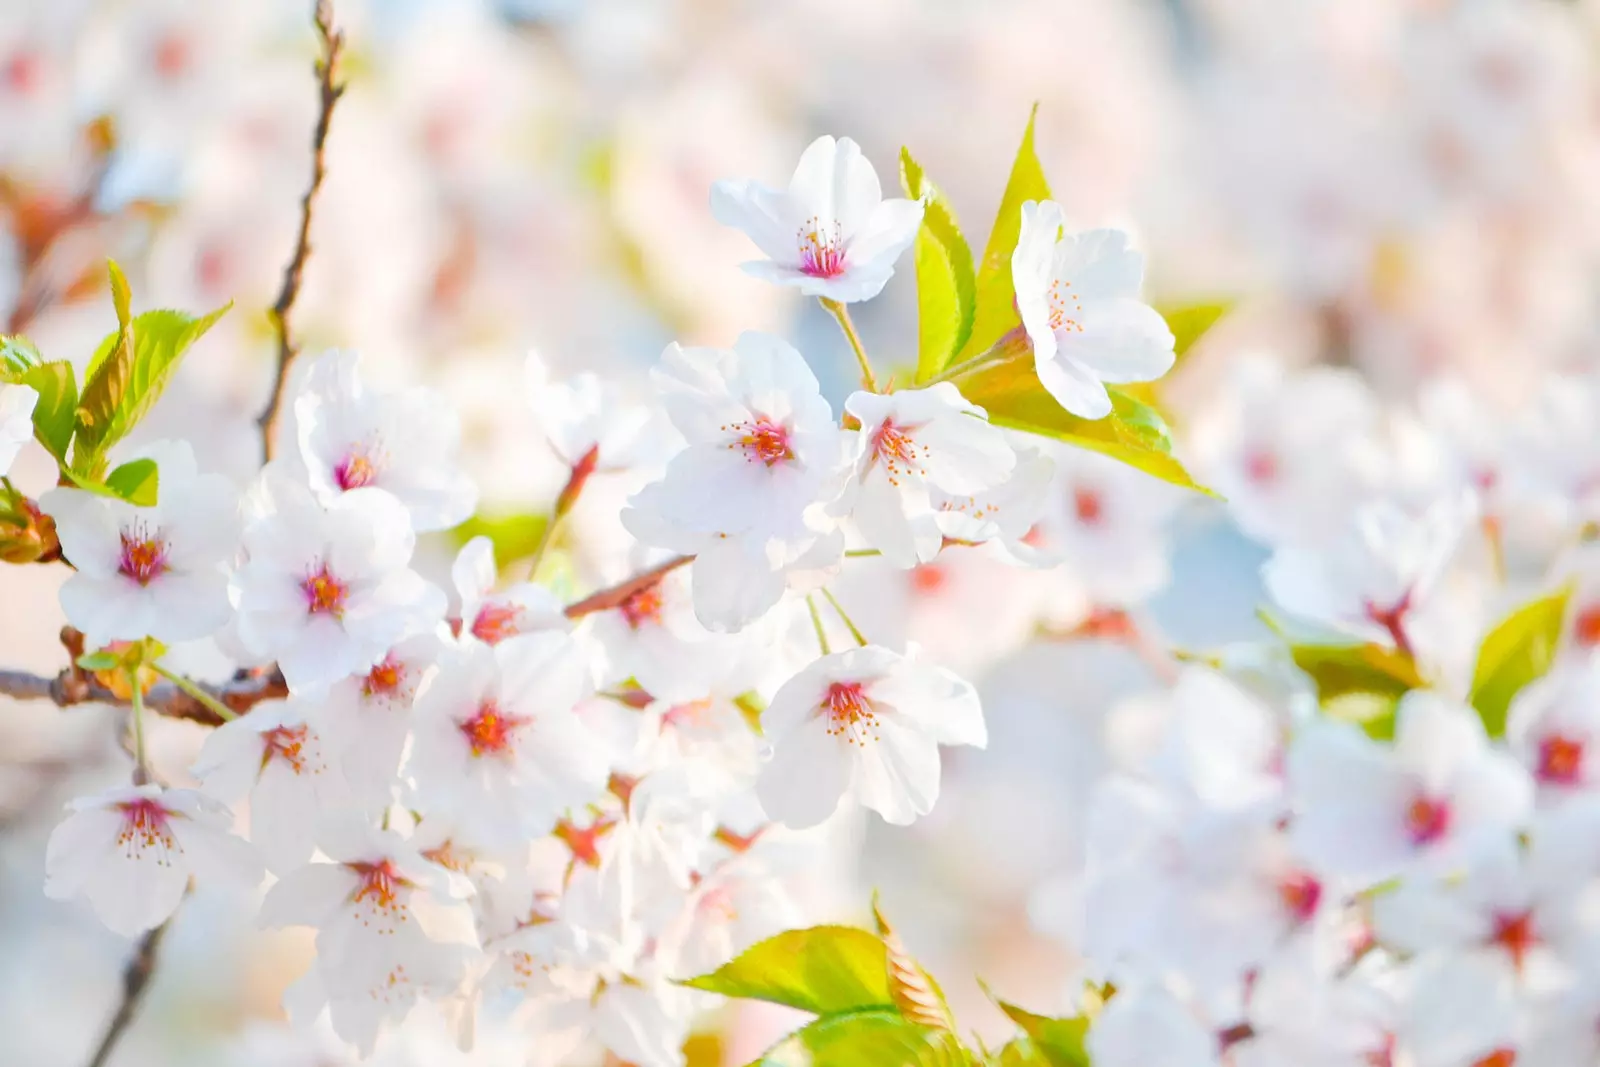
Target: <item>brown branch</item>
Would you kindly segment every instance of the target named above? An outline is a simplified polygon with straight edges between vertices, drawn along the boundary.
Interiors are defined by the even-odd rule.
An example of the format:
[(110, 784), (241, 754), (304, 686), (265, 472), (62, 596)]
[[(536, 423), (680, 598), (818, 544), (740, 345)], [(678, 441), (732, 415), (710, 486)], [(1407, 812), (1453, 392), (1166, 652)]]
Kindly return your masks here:
[(124, 970), (122, 997), (88, 1066), (103, 1067), (109, 1060), (117, 1044), (131, 1023), (153, 976), (159, 947), (171, 920), (170, 916), (166, 921), (144, 934)]
[(653, 586), (667, 574), (691, 562), (694, 556), (678, 556), (659, 565), (591, 595), (565, 608), (565, 615), (570, 618), (578, 618), (593, 613), (618, 607), (630, 597)]
[(290, 367), (299, 350), (291, 334), (290, 318), (299, 294), (304, 268), (311, 250), (310, 235), (314, 205), (326, 175), (325, 149), (334, 108), (347, 87), (339, 78), (338, 68), (344, 45), (344, 33), (334, 28), (330, 0), (315, 0), (314, 23), (322, 50), (316, 65), (320, 91), (320, 107), (312, 143), (312, 177), (301, 203), (301, 215), (296, 247), (285, 270), (281, 290), (270, 312), (279, 342), (274, 379), (267, 404), (257, 420), (261, 433), (264, 456), (270, 460), (284, 390)]
[[(68, 652), (70, 665), (53, 678), (12, 670), (0, 670), (0, 694), (21, 700), (48, 700), (62, 708), (89, 703), (100, 703), (128, 707), (129, 700), (106, 686), (93, 675), (76, 666), (77, 659), (84, 651), (83, 635), (71, 627), (63, 627), (61, 640)], [(241, 671), (227, 684), (218, 686), (195, 683), (210, 696), (237, 714), (244, 714), (257, 704), (267, 700), (284, 698), (289, 693), (284, 678), (275, 668), (252, 671)], [(220, 726), (224, 720), (201, 701), (171, 683), (161, 683), (151, 688), (143, 700), (147, 710), (168, 718), (183, 719), (207, 726)]]

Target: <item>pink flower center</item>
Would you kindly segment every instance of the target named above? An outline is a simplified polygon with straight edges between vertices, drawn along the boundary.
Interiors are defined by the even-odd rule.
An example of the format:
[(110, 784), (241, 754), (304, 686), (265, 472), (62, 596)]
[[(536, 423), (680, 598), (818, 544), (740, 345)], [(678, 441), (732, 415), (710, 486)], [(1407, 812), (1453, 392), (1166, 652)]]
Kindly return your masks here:
[(631, 629), (636, 630), (647, 624), (660, 624), (663, 602), (659, 584), (654, 584), (630, 594), (618, 605), (618, 609)]
[(163, 35), (155, 44), (152, 50), (151, 57), (154, 68), (161, 77), (170, 80), (178, 78), (186, 72), (192, 59), (192, 51), (189, 41), (179, 33), (174, 32)]
[(1574, 785), (1579, 782), (1583, 766), (1585, 751), (1585, 741), (1554, 733), (1539, 742), (1537, 776), (1544, 782), (1563, 785)]
[(712, 921), (730, 924), (738, 919), (739, 911), (731, 890), (725, 886), (719, 886), (704, 893), (696, 904), (698, 912)]
[(749, 462), (760, 462), (769, 468), (794, 459), (795, 454), (791, 445), (789, 427), (759, 414), (754, 420), (722, 426), (724, 432), (737, 432), (740, 436), (727, 447), (743, 449)]
[(263, 733), (262, 738), (265, 745), (262, 761), (263, 767), (269, 762), (275, 759), (285, 761), (294, 773), (299, 774), (305, 770), (306, 757), (305, 748), (307, 729), (304, 725), (290, 727), (276, 727)]
[(481, 704), (473, 716), (459, 724), (459, 729), (468, 742), (474, 757), (481, 757), (487, 754), (509, 753), (515, 739), (515, 731), (531, 720), (502, 714), (495, 703), (489, 701)]
[(1577, 613), (1574, 620), (1574, 638), (1580, 644), (1587, 647), (1600, 646), (1600, 603), (1586, 608)]
[(12, 92), (18, 95), (28, 95), (39, 87), (43, 78), (44, 65), (37, 54), (29, 52), (19, 52), (12, 55), (0, 69), (0, 81)]
[(1083, 309), (1078, 295), (1072, 291), (1073, 287), (1070, 281), (1058, 279), (1051, 283), (1048, 295), (1049, 311), (1049, 325), (1052, 332), (1083, 332), (1083, 327), (1078, 319)]
[(1443, 838), (1450, 828), (1452, 815), (1449, 804), (1445, 801), (1419, 795), (1412, 800), (1407, 807), (1404, 816), (1405, 827), (1413, 843), (1419, 846), (1431, 844)]
[(1080, 524), (1091, 526), (1098, 525), (1104, 517), (1104, 501), (1099, 493), (1091, 489), (1079, 487), (1073, 490), (1073, 504), (1075, 517)]
[(334, 471), (334, 479), (341, 489), (346, 491), (372, 485), (376, 482), (379, 474), (378, 465), (368, 453), (354, 450), (336, 465)]
[(160, 846), (169, 849), (177, 847), (168, 826), (169, 812), (156, 799), (140, 798), (116, 804), (117, 810), (123, 815), (123, 824), (117, 840), (120, 846), (132, 846), (136, 851)]
[(136, 519), (132, 527), (123, 529), (120, 533), (119, 571), (143, 587), (170, 569), (166, 561), (168, 545), (158, 532), (152, 534), (142, 521)]
[(374, 863), (359, 862), (345, 865), (358, 875), (361, 881), (360, 886), (352, 898), (355, 903), (369, 901), (378, 908), (387, 909), (395, 906), (400, 888), (410, 888), (410, 883), (399, 873), (391, 860), (385, 859)]
[(369, 671), (363, 682), (363, 695), (368, 698), (397, 696), (405, 678), (405, 666), (392, 652)]
[(1397, 650), (1408, 656), (1413, 653), (1405, 628), (1405, 618), (1411, 607), (1411, 594), (1408, 590), (1393, 606), (1385, 607), (1368, 600), (1364, 606), (1367, 617), (1387, 631)]
[(326, 614), (336, 619), (342, 616), (348, 594), (348, 587), (331, 573), (325, 562), (320, 567), (301, 582), (301, 588), (307, 602), (308, 614)]
[(516, 635), (519, 631), (520, 608), (513, 603), (507, 602), (501, 603), (485, 602), (479, 609), (472, 623), (471, 632), (478, 639), (492, 646), (509, 637)]
[(1319, 905), (1323, 891), (1322, 883), (1308, 872), (1296, 871), (1284, 877), (1278, 884), (1279, 896), (1287, 912), (1297, 924), (1304, 924), (1312, 919)]
[(910, 571), (910, 580), (913, 591), (922, 595), (931, 595), (937, 593), (948, 584), (949, 576), (944, 567), (936, 563), (920, 564)]
[(1244, 474), (1251, 483), (1261, 486), (1275, 482), (1279, 475), (1279, 460), (1273, 452), (1262, 449), (1250, 451), (1244, 461)]
[(1539, 940), (1535, 929), (1533, 917), (1530, 910), (1518, 913), (1496, 915), (1494, 923), (1494, 929), (1491, 938), (1492, 943), (1504, 949), (1511, 958), (1514, 967), (1520, 971), (1527, 955)]
[(818, 217), (812, 217), (798, 232), (800, 271), (809, 276), (831, 278), (841, 274), (845, 271), (844, 250), (840, 225), (836, 222), (824, 224)]
[(1471, 1067), (1514, 1067), (1517, 1057), (1516, 1050), (1507, 1048), (1501, 1048), (1474, 1062)]
[(878, 721), (871, 702), (864, 693), (862, 684), (858, 682), (835, 682), (830, 684), (821, 706), (830, 719), (827, 729), (828, 735), (845, 738), (850, 744), (863, 744), (868, 740), (876, 740), (876, 734), (868, 732), (876, 730)]
[(884, 462), (891, 484), (898, 485), (899, 479), (909, 473), (925, 474), (919, 460), (928, 455), (930, 449), (917, 443), (912, 435), (916, 427), (897, 426), (891, 419), (887, 419), (871, 433), (871, 442), (875, 460)]

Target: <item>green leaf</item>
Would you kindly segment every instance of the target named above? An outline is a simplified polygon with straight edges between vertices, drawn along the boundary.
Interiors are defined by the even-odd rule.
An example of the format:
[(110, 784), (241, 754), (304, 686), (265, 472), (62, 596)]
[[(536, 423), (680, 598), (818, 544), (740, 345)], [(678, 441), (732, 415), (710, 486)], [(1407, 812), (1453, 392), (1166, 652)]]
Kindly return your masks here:
[(1555, 657), (1571, 592), (1569, 585), (1555, 593), (1535, 600), (1518, 609), (1491, 631), (1481, 645), (1472, 683), (1471, 702), (1478, 711), (1490, 737), (1503, 736), (1510, 704), (1522, 688), (1547, 672)]
[(487, 536), (493, 545), (495, 558), (501, 568), (532, 555), (539, 544), (549, 517), (541, 513), (508, 513), (504, 514), (478, 514), (451, 530), (450, 537), (458, 548), (479, 536)]
[(1401, 697), (1410, 690), (1425, 685), (1412, 660), (1398, 651), (1378, 645), (1300, 645), (1290, 645), (1290, 653), (1297, 667), (1310, 676), (1317, 688), (1319, 702), (1328, 716), (1355, 723), (1376, 740), (1391, 740), (1394, 733), (1396, 707)]
[(958, 1067), (968, 1062), (968, 1057), (954, 1036), (944, 1031), (931, 1031), (905, 1019), (891, 1009), (877, 1009), (841, 1014), (819, 1019), (796, 1031), (761, 1056), (749, 1067)]
[(186, 350), (232, 307), (232, 302), (198, 319), (179, 311), (158, 310), (141, 313), (104, 340), (91, 361), (78, 414), (80, 427), (72, 464), (81, 473), (96, 476), (107, 451), (140, 421), (160, 397)]
[(1170, 454), (1171, 443), (1166, 424), (1154, 408), (1115, 389), (1109, 390), (1114, 409), (1111, 415), (1099, 420), (1086, 420), (1068, 413), (1045, 389), (1033, 369), (1031, 355), (1025, 354), (977, 368), (954, 379), (964, 398), (986, 409), (993, 424), (1049, 437), (1102, 453), (1169, 483), (1215, 495), (1194, 481), (1179, 461)]
[(1176, 357), (1181, 360), (1191, 347), (1203, 337), (1220, 318), (1232, 308), (1232, 301), (1213, 301), (1182, 306), (1158, 305), (1157, 310), (1162, 314), (1174, 336)]
[(45, 361), (35, 346), (26, 337), (19, 335), (0, 335), (0, 379), (18, 381), (29, 371)]
[(919, 355), (915, 381), (920, 384), (929, 380), (949, 365), (972, 331), (975, 310), (976, 286), (972, 256), (952, 209), (906, 148), (901, 149), (901, 183), (908, 197), (923, 202), (924, 213), (914, 250), (918, 291)]
[(85, 670), (99, 672), (111, 670), (120, 667), (122, 662), (120, 656), (112, 652), (101, 650), (79, 656), (75, 662), (77, 666)]
[(1089, 1067), (1090, 1060), (1084, 1044), (1090, 1021), (1085, 1017), (1060, 1018), (1038, 1015), (997, 998), (994, 1002), (1006, 1015), (1020, 1026), (1028, 1038), (1028, 1047), (1034, 1058), (1015, 1061), (1021, 1063), (1042, 1063), (1054, 1067)]
[(1022, 203), (1031, 200), (1040, 201), (1051, 198), (1050, 188), (1034, 149), (1035, 123), (1038, 106), (1034, 104), (977, 274), (974, 318), (970, 333), (957, 358), (965, 359), (986, 351), (1021, 321), (1015, 307), (1015, 294), (1011, 268), (1011, 257), (1020, 235)]
[(877, 1008), (897, 1013), (889, 986), (887, 952), (881, 940), (868, 931), (844, 926), (821, 926), (784, 932), (755, 945), (713, 973), (688, 980), (684, 985), (733, 998), (764, 1000), (823, 1015)]
[(106, 487), (119, 498), (140, 507), (149, 507), (157, 504), (159, 475), (156, 462), (149, 458), (139, 458), (120, 465), (110, 473), (105, 482)]
[(53, 361), (36, 365), (21, 376), (21, 382), (33, 388), (40, 395), (32, 415), (36, 438), (61, 464), (65, 464), (74, 431), (74, 415), (77, 404), (77, 387), (75, 375), (71, 364), (65, 361)]

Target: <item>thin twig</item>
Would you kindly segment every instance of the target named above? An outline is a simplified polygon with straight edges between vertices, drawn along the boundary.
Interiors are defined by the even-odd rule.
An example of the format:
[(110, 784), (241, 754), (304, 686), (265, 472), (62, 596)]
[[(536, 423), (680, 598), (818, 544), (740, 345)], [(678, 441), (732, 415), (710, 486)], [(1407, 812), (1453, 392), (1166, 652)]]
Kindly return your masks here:
[(859, 365), (863, 387), (870, 392), (877, 392), (878, 388), (871, 365), (859, 335), (844, 303), (826, 298), (820, 298), (821, 305), (832, 314), (838, 322), (850, 345)]
[(597, 592), (565, 608), (565, 615), (570, 618), (576, 618), (617, 607), (632, 596), (655, 585), (667, 574), (691, 562), (694, 556), (678, 556), (644, 572), (633, 576), (617, 584)]
[(333, 15), (330, 0), (315, 0), (314, 23), (322, 48), (316, 67), (320, 90), (320, 108), (312, 143), (312, 177), (302, 200), (299, 232), (293, 255), (285, 270), (281, 289), (270, 313), (277, 335), (278, 349), (274, 380), (268, 402), (258, 419), (265, 458), (270, 459), (285, 386), (291, 365), (299, 350), (291, 332), (290, 318), (300, 291), (304, 268), (311, 250), (310, 233), (315, 202), (326, 175), (325, 148), (334, 108), (347, 87), (339, 78), (338, 68), (344, 45), (344, 34), (333, 27)]
[(153, 976), (159, 947), (171, 922), (171, 916), (166, 921), (144, 934), (123, 971), (123, 995), (91, 1060), (87, 1067), (105, 1067), (121, 1038), (131, 1023)]

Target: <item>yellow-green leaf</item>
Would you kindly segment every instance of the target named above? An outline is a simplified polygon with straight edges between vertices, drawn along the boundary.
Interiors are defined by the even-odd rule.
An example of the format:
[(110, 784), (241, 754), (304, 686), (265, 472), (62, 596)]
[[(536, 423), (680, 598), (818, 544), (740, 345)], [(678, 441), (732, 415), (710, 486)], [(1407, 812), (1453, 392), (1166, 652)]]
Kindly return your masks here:
[(78, 412), (79, 430), (72, 463), (79, 472), (94, 476), (102, 469), (105, 453), (132, 430), (161, 396), (169, 380), (188, 348), (231, 308), (231, 302), (200, 318), (172, 310), (154, 310), (137, 315), (103, 340), (91, 362)]
[(542, 539), (549, 518), (546, 514), (529, 512), (525, 513), (483, 514), (475, 515), (449, 532), (458, 549), (480, 535), (488, 537), (493, 545), (495, 559), (501, 568), (532, 555)]
[(1472, 685), (1471, 702), (1478, 711), (1490, 736), (1497, 737), (1503, 735), (1510, 705), (1521, 688), (1548, 672), (1557, 651), (1571, 589), (1567, 587), (1553, 594), (1536, 599), (1515, 611), (1490, 632), (1480, 647)]
[(1084, 1044), (1090, 1021), (1084, 1017), (1059, 1018), (1035, 1014), (1010, 1003), (996, 999), (995, 1004), (1022, 1029), (1027, 1038), (1027, 1045), (1017, 1051), (1032, 1053), (1031, 1058), (1015, 1058), (1014, 1063), (1039, 1063), (1054, 1067), (1089, 1067), (1090, 1060)]
[(108, 489), (118, 497), (136, 506), (149, 507), (157, 504), (159, 475), (156, 462), (149, 458), (139, 458), (119, 465), (107, 477), (105, 483)]
[(58, 462), (64, 464), (72, 441), (77, 400), (77, 385), (72, 365), (65, 361), (51, 361), (32, 367), (21, 376), (20, 381), (40, 394), (33, 413), (35, 436)]
[(792, 1033), (749, 1067), (959, 1067), (967, 1062), (966, 1054), (954, 1036), (944, 1031), (932, 1031), (909, 1021), (890, 1009), (847, 1013), (819, 1019)]
[(1317, 689), (1319, 701), (1328, 716), (1355, 723), (1376, 740), (1388, 740), (1393, 738), (1397, 703), (1407, 691), (1425, 685), (1411, 659), (1398, 651), (1374, 644), (1356, 645), (1303, 645), (1291, 645), (1290, 652), (1295, 664), (1311, 678)]
[(18, 381), (29, 371), (43, 362), (42, 356), (34, 345), (23, 335), (0, 335), (0, 380)]
[(1186, 305), (1157, 305), (1157, 310), (1162, 314), (1174, 336), (1176, 357), (1180, 360), (1233, 306), (1231, 301), (1210, 301)]
[(971, 252), (961, 232), (953, 210), (906, 148), (901, 149), (901, 180), (906, 196), (922, 202), (925, 210), (914, 248), (918, 293), (919, 344), (916, 383), (924, 383), (947, 367), (971, 334), (975, 305), (975, 276)]
[(898, 1014), (889, 987), (887, 953), (883, 942), (869, 931), (843, 926), (821, 926), (784, 932), (755, 945), (713, 973), (686, 981), (687, 986), (733, 998), (769, 1001), (822, 1015), (879, 1008)]
[(1051, 198), (1050, 188), (1033, 147), (1037, 104), (1032, 110), (977, 274), (974, 317), (970, 334), (960, 351), (959, 358), (964, 359), (986, 351), (1021, 321), (1015, 307), (1015, 294), (1011, 268), (1011, 257), (1020, 235), (1022, 203), (1031, 200), (1039, 201)]
[(1045, 389), (1033, 369), (1031, 355), (1024, 354), (956, 376), (955, 381), (964, 397), (987, 410), (991, 422), (1005, 427), (1046, 436), (1101, 453), (1169, 483), (1215, 495), (1194, 481), (1179, 461), (1170, 454), (1171, 443), (1164, 420), (1152, 407), (1115, 389), (1110, 390), (1114, 408), (1112, 415), (1098, 420), (1082, 419), (1067, 412)]

